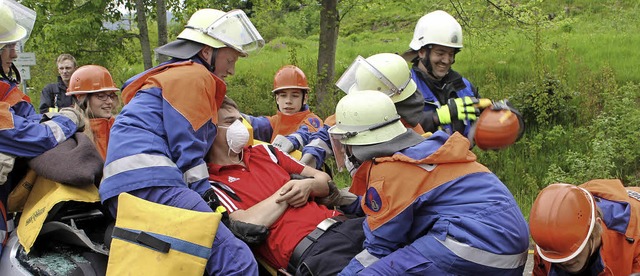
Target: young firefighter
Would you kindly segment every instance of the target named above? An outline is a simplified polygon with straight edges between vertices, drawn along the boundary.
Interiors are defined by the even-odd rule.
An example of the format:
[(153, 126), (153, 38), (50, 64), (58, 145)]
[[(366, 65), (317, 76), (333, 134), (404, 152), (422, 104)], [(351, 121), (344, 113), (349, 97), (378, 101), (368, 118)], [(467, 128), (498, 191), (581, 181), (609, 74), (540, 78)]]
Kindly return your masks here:
[(245, 115), (254, 129), (254, 138), (262, 141), (269, 142), (283, 151), (289, 153), (295, 150), (301, 150), (303, 155), (301, 161), (306, 164), (320, 169), (327, 155), (331, 154), (328, 137), (327, 135), (316, 135), (310, 139), (311, 134), (315, 133), (322, 129), (324, 125), (320, 118), (311, 112), (307, 103), (310, 88), (305, 73), (299, 68), (292, 65), (285, 65), (275, 74), (272, 91), (278, 110), (276, 115), (259, 117)]
[(69, 87), (66, 95), (75, 96), (74, 101), (76, 105), (84, 114), (89, 121), (90, 128), (87, 128), (84, 133), (92, 139), (99, 153), (104, 159), (106, 155), (110, 130), (115, 118), (114, 113), (119, 103), (118, 95), (116, 94), (119, 90), (115, 85), (109, 72), (106, 68), (98, 65), (86, 65), (79, 68), (75, 71), (70, 79)]
[(441, 130), (426, 138), (408, 129), (402, 124), (391, 99), (383, 93), (372, 91), (354, 91), (342, 98), (336, 108), (336, 125), (329, 129), (338, 166), (349, 164), (357, 169), (353, 177), (351, 192), (362, 197), (361, 205), (366, 215), (364, 248), (341, 273), (341, 275), (457, 275), (522, 275), (526, 261), (529, 239), (527, 224), (513, 196), (504, 184), (486, 167), (475, 161), (476, 157), (469, 149), (469, 141), (459, 133), (449, 135)]
[(38, 115), (30, 102), (30, 98), (19, 89), (20, 77), (19, 73), (13, 62), (17, 57), (16, 48), (17, 42), (26, 39), (28, 33), (24, 26), (17, 23), (19, 18), (14, 15), (35, 14), (35, 12), (11, 0), (0, 1), (0, 61), (1, 65), (0, 76), (0, 211), (0, 251), (1, 255), (5, 240), (12, 229), (13, 222), (4, 211), (8, 195), (23, 177), (25, 172), (19, 163), (14, 167), (17, 157), (20, 164), (26, 159), (35, 157), (53, 148), (73, 135), (79, 129), (83, 129), (84, 121), (80, 113), (70, 108), (63, 108), (57, 113), (49, 113), (45, 117)]
[(595, 179), (578, 186), (570, 184), (553, 184), (546, 187), (539, 193), (532, 206), (529, 219), (529, 224), (532, 238), (536, 244), (534, 259), (533, 275), (631, 275), (640, 271), (640, 194), (640, 187), (625, 187), (619, 179)]

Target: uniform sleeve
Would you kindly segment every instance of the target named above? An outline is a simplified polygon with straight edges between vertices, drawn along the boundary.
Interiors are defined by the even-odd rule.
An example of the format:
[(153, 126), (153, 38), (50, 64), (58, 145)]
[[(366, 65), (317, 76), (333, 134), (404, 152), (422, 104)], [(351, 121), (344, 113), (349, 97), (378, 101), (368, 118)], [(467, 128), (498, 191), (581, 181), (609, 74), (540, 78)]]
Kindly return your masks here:
[(41, 114), (48, 112), (48, 111), (51, 106), (52, 100), (51, 95), (52, 97), (51, 88), (51, 84), (45, 86), (42, 91), (41, 94), (39, 110)]
[(304, 146), (302, 150), (302, 154), (311, 154), (315, 158), (316, 162), (316, 169), (321, 169), (326, 159), (333, 154), (331, 146), (330, 137), (328, 131), (329, 126), (325, 125), (317, 131), (310, 134), (309, 138), (309, 142)]
[(56, 116), (47, 122), (40, 123), (42, 116), (35, 113), (35, 110), (31, 104), (27, 102), (20, 102), (12, 107), (7, 103), (2, 102), (0, 105), (0, 118), (2, 118), (2, 123), (0, 123), (0, 151), (17, 156), (31, 158), (35, 157), (56, 146), (75, 133), (77, 127), (70, 119), (64, 116)]
[(265, 142), (271, 142), (271, 138), (273, 133), (273, 129), (270, 123), (269, 118), (265, 116), (255, 117), (247, 114), (243, 114), (243, 117), (248, 120), (253, 128), (254, 139), (259, 140)]
[(164, 98), (162, 115), (164, 127), (166, 131), (166, 136), (167, 144), (170, 156), (177, 166), (183, 173), (184, 180), (189, 187), (202, 195), (209, 188), (208, 177), (208, 173), (204, 157), (211, 145), (217, 132), (217, 127), (210, 121), (206, 123), (196, 131), (188, 120), (168, 103)]
[(290, 141), (291, 141), (294, 146), (294, 149), (299, 150), (300, 150), (309, 142), (309, 138), (311, 133), (309, 130), (308, 126), (307, 126), (303, 124), (295, 132), (286, 136), (286, 138)]

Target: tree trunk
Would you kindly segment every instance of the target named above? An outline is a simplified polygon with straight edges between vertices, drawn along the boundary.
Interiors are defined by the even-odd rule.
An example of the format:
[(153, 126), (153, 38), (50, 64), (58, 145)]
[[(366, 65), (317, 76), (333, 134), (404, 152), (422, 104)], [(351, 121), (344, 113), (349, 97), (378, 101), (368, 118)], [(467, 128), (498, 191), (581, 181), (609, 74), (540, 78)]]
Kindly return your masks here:
[[(168, 42), (167, 35), (167, 22), (166, 9), (166, 5), (164, 0), (157, 0), (157, 15), (158, 37), (158, 46), (164, 45)], [(168, 57), (164, 55), (158, 55), (158, 59), (159, 63), (161, 63), (168, 60)]]
[(330, 93), (336, 90), (334, 87), (335, 59), (339, 27), (339, 14), (337, 8), (337, 4), (338, 0), (321, 0), (322, 9), (320, 15), (320, 24), (319, 45), (317, 69), (317, 81), (315, 89), (316, 93), (316, 107), (320, 112), (325, 111), (332, 115), (335, 101)]
[(139, 31), (139, 39), (143, 56), (143, 61), (145, 70), (150, 68), (153, 66), (152, 61), (150, 44), (149, 39), (147, 22), (145, 12), (144, 0), (136, 0), (136, 11), (137, 23)]

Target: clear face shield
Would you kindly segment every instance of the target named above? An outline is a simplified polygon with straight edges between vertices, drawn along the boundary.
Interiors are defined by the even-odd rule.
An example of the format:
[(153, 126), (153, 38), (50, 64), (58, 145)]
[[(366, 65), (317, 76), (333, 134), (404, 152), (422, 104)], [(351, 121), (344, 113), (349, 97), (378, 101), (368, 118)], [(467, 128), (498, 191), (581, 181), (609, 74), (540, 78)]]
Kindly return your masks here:
[(242, 10), (232, 10), (213, 22), (205, 31), (206, 34), (220, 41), (246, 55), (248, 52), (252, 52), (261, 49), (265, 44), (264, 40), (246, 15)]
[(396, 85), (381, 72), (368, 62), (363, 57), (358, 56), (337, 81), (335, 85), (347, 94), (353, 89), (362, 90), (375, 90), (383, 93), (390, 97), (401, 94), (410, 82), (411, 78), (410, 77), (403, 83), (398, 86)]
[(347, 152), (346, 144), (342, 142), (357, 135), (368, 131), (372, 131), (392, 124), (400, 120), (401, 118), (398, 114), (396, 117), (390, 120), (380, 123), (368, 126), (350, 126), (338, 124), (330, 128), (328, 131), (330, 135), (330, 139), (333, 152), (336, 160), (336, 164), (340, 173), (345, 167), (345, 160), (352, 154), (349, 152)]
[[(36, 12), (12, 0), (0, 0), (0, 21), (4, 24), (0, 29), (0, 43), (9, 44), (18, 42), (24, 45), (29, 37), (35, 23), (36, 17)], [(11, 22), (12, 21), (17, 24), (9, 24), (6, 22)]]

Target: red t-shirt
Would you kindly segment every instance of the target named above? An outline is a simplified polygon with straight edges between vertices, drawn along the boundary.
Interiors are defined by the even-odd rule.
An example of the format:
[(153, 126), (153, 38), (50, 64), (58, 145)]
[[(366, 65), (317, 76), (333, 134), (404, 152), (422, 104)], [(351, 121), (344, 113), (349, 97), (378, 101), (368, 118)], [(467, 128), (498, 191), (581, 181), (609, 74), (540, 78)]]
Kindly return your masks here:
[[(276, 148), (275, 156), (264, 144), (251, 147), (245, 147), (243, 160), (247, 167), (240, 165), (233, 165), (221, 166), (214, 164), (209, 164), (209, 179), (224, 184), (221, 189), (212, 185), (222, 204), (231, 213), (240, 209), (245, 210), (274, 194), (286, 183), (290, 180), (290, 174), (300, 174), (304, 166), (296, 160)], [(280, 268), (286, 268), (295, 246), (323, 220), (338, 215), (336, 211), (327, 209), (324, 205), (319, 205), (312, 200), (304, 206), (299, 208), (290, 207), (269, 229), (270, 233), (265, 243), (256, 248), (258, 254), (273, 266)], [(234, 194), (238, 197), (235, 199), (228, 194)]]

